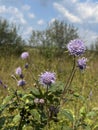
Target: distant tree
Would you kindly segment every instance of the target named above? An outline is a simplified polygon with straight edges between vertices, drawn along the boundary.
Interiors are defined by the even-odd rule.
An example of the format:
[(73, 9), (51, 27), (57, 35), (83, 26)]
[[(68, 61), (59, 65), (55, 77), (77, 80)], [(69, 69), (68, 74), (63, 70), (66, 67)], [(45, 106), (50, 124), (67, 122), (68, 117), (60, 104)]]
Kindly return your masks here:
[(77, 30), (74, 26), (70, 25), (69, 25), (63, 21), (61, 21), (55, 20), (54, 22), (48, 25), (47, 29), (40, 31), (35, 31), (33, 30), (31, 35), (30, 38), (29, 42), (31, 46), (37, 47), (39, 46), (43, 49), (44, 47), (44, 50), (42, 50), (43, 52), (46, 48), (46, 52), (49, 51), (49, 53), (52, 48), (52, 51), (54, 51), (53, 48), (57, 48), (54, 50), (59, 52), (57, 53), (63, 52), (64, 49), (65, 51), (66, 45), (69, 41), (79, 37), (77, 31)]
[(59, 48), (61, 48), (65, 47), (67, 43), (71, 40), (79, 37), (77, 31), (77, 30), (74, 26), (66, 24), (64, 21), (60, 21), (56, 20), (48, 26), (46, 30), (42, 31), (33, 31), (30, 38), (29, 43), (32, 45), (36, 46), (40, 45), (45, 46), (55, 46)]
[(22, 52), (23, 48), (23, 46), (25, 43), (25, 42), (22, 38), (18, 33), (18, 28), (13, 24), (9, 24), (7, 20), (4, 20), (0, 19), (0, 51), (3, 50), (1, 51), (8, 54), (13, 53), (17, 53), (17, 54)]
[(95, 49), (98, 53), (98, 38), (96, 38), (95, 43)]

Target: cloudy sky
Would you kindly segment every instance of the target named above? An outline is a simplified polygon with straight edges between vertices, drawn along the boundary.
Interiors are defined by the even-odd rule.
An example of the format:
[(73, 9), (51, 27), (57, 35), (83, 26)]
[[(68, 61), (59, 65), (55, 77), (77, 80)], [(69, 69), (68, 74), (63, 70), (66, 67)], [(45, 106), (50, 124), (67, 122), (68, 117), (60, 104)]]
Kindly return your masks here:
[(49, 23), (53, 22), (56, 19), (63, 20), (67, 23), (73, 24), (76, 28), (78, 28), (79, 35), (81, 36), (81, 39), (83, 39), (87, 45), (88, 45), (98, 37), (98, 0), (0, 0), (0, 17), (3, 18), (8, 19), (10, 23), (11, 22), (12, 22), (20, 26), (20, 32), (23, 37), (27, 39), (30, 36), (32, 29), (45, 29)]

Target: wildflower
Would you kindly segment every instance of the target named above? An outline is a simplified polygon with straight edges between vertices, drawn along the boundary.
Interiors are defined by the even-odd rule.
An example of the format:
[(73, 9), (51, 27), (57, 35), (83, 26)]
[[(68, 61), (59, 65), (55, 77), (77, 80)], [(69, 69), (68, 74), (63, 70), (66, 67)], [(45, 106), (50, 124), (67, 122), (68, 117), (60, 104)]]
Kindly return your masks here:
[(28, 63), (26, 63), (25, 66), (26, 70), (28, 67)]
[(22, 60), (23, 59), (27, 59), (29, 57), (29, 53), (27, 52), (23, 52), (21, 55)]
[(20, 86), (24, 86), (26, 84), (25, 80), (19, 80), (17, 85)]
[(39, 103), (44, 104), (45, 100), (44, 102), (44, 99), (40, 99), (39, 102)]
[(0, 85), (2, 85), (3, 84), (1, 80), (0, 81)]
[(22, 73), (22, 71), (21, 67), (18, 67), (16, 70), (16, 74), (19, 75), (23, 74)]
[(3, 86), (6, 90), (7, 87), (8, 86), (4, 84)]
[(82, 70), (86, 68), (86, 66), (87, 58), (83, 57), (79, 59), (78, 58), (77, 64), (78, 62), (78, 67)]
[(55, 82), (56, 79), (55, 74), (56, 73), (46, 72), (44, 74), (43, 72), (40, 76), (40, 83), (44, 85), (50, 85)]
[(78, 56), (79, 56), (85, 52), (86, 48), (82, 40), (78, 39), (73, 39), (75, 40), (71, 40), (68, 44), (67, 46), (68, 50), (71, 54), (71, 55)]
[(24, 75), (22, 74), (20, 74), (20, 78), (23, 79), (24, 77)]
[(34, 103), (38, 104), (39, 103), (39, 99), (37, 98), (35, 98), (34, 101)]

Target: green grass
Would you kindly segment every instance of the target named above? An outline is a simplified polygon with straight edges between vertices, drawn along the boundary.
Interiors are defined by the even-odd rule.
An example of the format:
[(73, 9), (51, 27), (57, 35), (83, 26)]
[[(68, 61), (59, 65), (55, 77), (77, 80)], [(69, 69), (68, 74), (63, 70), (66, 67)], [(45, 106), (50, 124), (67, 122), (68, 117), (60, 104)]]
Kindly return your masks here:
[[(0, 86), (0, 103), (8, 94), (8, 90), (10, 88), (19, 89), (23, 90), (19, 87), (17, 87), (17, 83), (16, 82), (11, 76), (13, 74), (15, 74), (15, 69), (20, 66), (21, 67), (23, 68), (23, 74), (25, 74), (25, 77), (24, 77), (27, 83), (26, 87), (25, 85), (26, 91), (28, 88), (32, 88), (33, 89), (35, 82), (36, 81), (32, 78), (34, 77), (37, 81), (38, 80), (40, 73), (46, 71), (51, 71), (56, 73), (56, 80), (59, 81), (63, 82), (65, 84), (69, 76), (73, 65), (72, 56), (69, 56), (68, 53), (63, 53), (65, 54), (61, 57), (49, 58), (43, 57), (45, 56), (40, 55), (39, 51), (35, 49), (28, 49), (26, 50), (30, 53), (30, 57), (28, 61), (23, 60), (19, 57), (13, 56), (15, 55), (10, 56), (0, 57), (0, 78), (8, 87), (8, 89), (3, 88), (4, 87)], [(98, 100), (97, 102), (98, 96), (98, 62), (97, 60), (98, 56), (94, 54), (96, 53), (91, 53), (87, 52), (86, 57), (88, 58), (87, 69), (82, 72), (77, 68), (73, 81), (70, 87), (71, 87), (71, 90), (83, 96), (87, 99), (86, 103), (87, 111), (89, 111), (93, 109), (98, 108)], [(74, 114), (78, 115), (81, 107), (82, 109), (83, 103), (78, 99), (77, 98), (74, 102), (66, 103), (66, 108), (69, 108), (73, 110), (71, 111), (77, 112)], [(27, 71), (24, 67), (24, 63), (29, 62), (29, 67)], [(92, 90), (92, 95), (89, 99), (89, 95)]]
[[(35, 83), (32, 77), (34, 76), (37, 80), (38, 79), (40, 74), (45, 71), (47, 70), (56, 72), (57, 80), (57, 81), (61, 81), (64, 83), (66, 83), (72, 67), (72, 59), (70, 55), (69, 57), (67, 53), (65, 53), (62, 57), (48, 58), (43, 57), (45, 56), (40, 55), (38, 50), (29, 49), (30, 57), (29, 61), (32, 68), (30, 66), (28, 70), (27, 72), (25, 69), (23, 70), (25, 74), (25, 78), (27, 82), (26, 88), (27, 87), (33, 87), (34, 82)], [(85, 96), (89, 96), (90, 91), (92, 90), (92, 92), (91, 105), (94, 107), (98, 107), (97, 101), (98, 97), (98, 62), (97, 60), (98, 56), (93, 53), (88, 53), (87, 56), (88, 59), (87, 68), (85, 71), (81, 72), (77, 68), (77, 72), (76, 73), (73, 81), (71, 87), (73, 90), (78, 92)], [(11, 55), (13, 56), (0, 57), (0, 79), (9, 87), (16, 88), (17, 86), (16, 82), (10, 77), (12, 76), (10, 75), (15, 74), (15, 69), (19, 66), (23, 68), (24, 68), (25, 61), (18, 57)], [(0, 93), (1, 97), (6, 96), (7, 92), (5, 88), (0, 87)]]
[[(25, 76), (26, 82), (27, 80), (27, 86), (25, 87), (32, 87), (34, 83), (33, 76), (34, 76), (37, 80), (40, 74), (40, 73), (47, 70), (56, 72), (57, 77), (57, 81), (61, 81), (65, 83), (67, 80), (71, 70), (72, 66), (72, 60), (71, 56), (66, 56), (69, 55), (65, 53), (62, 57), (57, 57), (48, 59), (39, 54), (39, 51), (37, 50), (29, 49), (30, 57), (30, 59), (29, 60), (32, 67), (32, 69), (30, 66), (27, 72), (25, 69), (23, 70), (26, 75)], [(97, 56), (92, 53), (88, 54), (87, 55), (88, 61), (87, 65), (87, 69), (83, 72), (79, 72), (78, 68), (71, 86), (72, 89), (86, 96), (88, 96), (91, 90), (92, 90), (92, 105), (97, 106), (98, 92), (97, 94), (98, 88), (98, 66), (98, 62), (97, 60), (98, 56)], [(7, 84), (8, 87), (12, 87), (13, 88), (17, 87), (17, 85), (15, 81), (11, 78), (11, 75), (15, 73), (15, 69), (19, 66), (21, 66), (23, 69), (24, 67), (24, 63), (26, 62), (19, 57), (16, 57), (12, 55), (13, 56), (5, 57), (0, 57), (0, 79), (2, 79), (5, 84)], [(1, 86), (0, 89), (0, 95), (5, 96), (7, 93), (5, 88), (4, 90)]]

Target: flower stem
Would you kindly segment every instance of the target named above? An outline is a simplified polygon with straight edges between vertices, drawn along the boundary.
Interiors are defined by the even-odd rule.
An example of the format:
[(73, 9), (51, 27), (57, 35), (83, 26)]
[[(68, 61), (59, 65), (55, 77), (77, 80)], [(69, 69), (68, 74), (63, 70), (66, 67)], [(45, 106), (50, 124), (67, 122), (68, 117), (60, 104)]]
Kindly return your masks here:
[(73, 67), (68, 79), (65, 85), (64, 89), (62, 93), (61, 97), (62, 99), (64, 95), (66, 91), (67, 91), (71, 84), (75, 73), (76, 71), (76, 57), (74, 55), (73, 66)]

